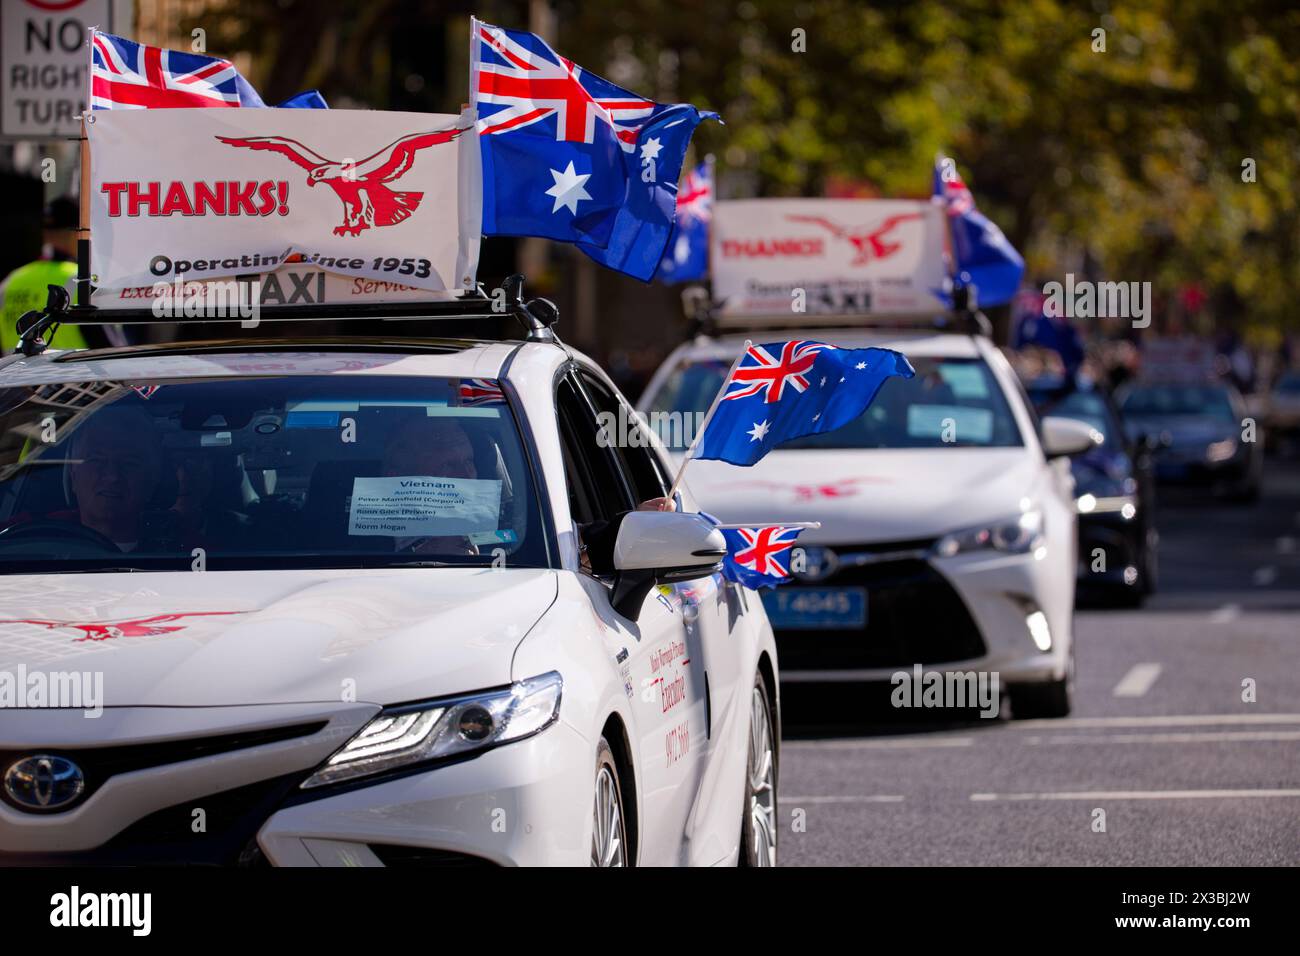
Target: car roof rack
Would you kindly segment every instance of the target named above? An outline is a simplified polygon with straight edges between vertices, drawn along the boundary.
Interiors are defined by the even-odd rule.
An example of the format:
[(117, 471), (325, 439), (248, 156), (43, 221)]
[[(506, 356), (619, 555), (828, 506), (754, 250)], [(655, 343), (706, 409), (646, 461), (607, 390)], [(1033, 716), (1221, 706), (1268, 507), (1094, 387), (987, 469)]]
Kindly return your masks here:
[[(259, 307), (256, 317), (258, 323), (270, 321), (358, 320), (387, 321), (443, 319), (496, 320), (508, 315), (518, 321), (528, 341), (558, 342), (554, 330), (559, 314), (555, 304), (544, 298), (524, 299), (524, 276), (512, 273), (490, 297), (480, 284), (475, 291), (449, 300), (403, 301), (384, 303), (355, 303), (302, 306), (278, 305)], [(17, 323), (19, 337), (18, 350), (25, 356), (39, 355), (49, 347), (46, 335), (62, 324), (81, 325), (112, 324), (194, 324), (218, 322), (247, 322), (247, 317), (241, 315), (180, 317), (154, 314), (152, 309), (106, 309), (93, 306), (72, 306), (69, 293), (61, 286), (50, 284), (45, 309), (22, 314)], [(252, 283), (248, 277), (236, 277), (238, 281)]]
[(721, 303), (714, 301), (702, 286), (693, 286), (682, 290), (683, 309), (691, 324), (690, 335), (712, 337), (718, 335), (799, 326), (811, 328), (853, 328), (857, 329), (915, 331), (936, 330), (993, 337), (992, 323), (976, 305), (969, 287), (959, 286), (952, 291), (953, 305), (948, 311), (886, 314), (851, 312), (800, 313), (797, 321), (792, 321), (790, 314), (778, 313), (722, 319)]

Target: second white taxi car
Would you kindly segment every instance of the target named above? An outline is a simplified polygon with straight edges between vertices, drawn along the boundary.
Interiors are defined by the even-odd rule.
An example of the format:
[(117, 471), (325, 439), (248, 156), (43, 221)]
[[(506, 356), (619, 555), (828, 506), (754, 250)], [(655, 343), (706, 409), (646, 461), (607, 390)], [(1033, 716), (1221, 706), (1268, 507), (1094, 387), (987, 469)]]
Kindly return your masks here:
[(0, 864), (478, 865), (775, 864), (779, 713), (776, 648), (760, 601), (721, 579), (722, 534), (696, 514), (637, 508), (667, 491), (666, 463), (649, 443), (617, 447), (599, 439), (598, 414), (628, 409), (604, 373), (542, 330), (521, 341), (407, 339), (222, 341), (9, 358), (0, 365), (0, 695)]
[(1102, 437), (1084, 423), (1064, 418), (1037, 419), (1009, 363), (983, 334), (927, 329), (798, 329), (699, 338), (678, 348), (658, 370), (638, 408), (671, 447), (685, 448), (693, 416), (707, 408), (747, 336), (766, 343), (795, 338), (850, 348), (883, 347), (903, 352), (916, 370), (915, 378), (888, 380), (863, 416), (841, 429), (790, 441), (747, 470), (714, 461), (691, 462), (685, 479), (704, 509), (724, 521), (821, 522), (820, 529), (802, 532), (806, 562), (796, 581), (763, 594), (776, 633), (785, 681), (884, 681), (919, 664), (925, 671), (996, 671), (1017, 716), (1061, 716), (1070, 712), (1073, 671), (1072, 620), (1076, 572), (1076, 516), (1067, 456), (1089, 450)]

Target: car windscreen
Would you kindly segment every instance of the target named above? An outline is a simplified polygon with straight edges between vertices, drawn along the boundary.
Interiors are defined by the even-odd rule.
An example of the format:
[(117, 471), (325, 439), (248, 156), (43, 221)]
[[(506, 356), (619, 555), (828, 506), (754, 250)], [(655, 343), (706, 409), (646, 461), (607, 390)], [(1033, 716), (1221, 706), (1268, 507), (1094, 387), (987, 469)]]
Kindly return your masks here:
[(1109, 450), (1117, 450), (1122, 447), (1122, 434), (1103, 397), (1094, 391), (1074, 390), (1064, 394), (1057, 390), (1030, 388), (1028, 392), (1040, 416), (1057, 416), (1071, 418), (1087, 423), (1104, 436), (1103, 447)]
[(338, 375), (222, 378), (178, 381), (114, 380), (75, 381), (0, 390), (0, 573), (123, 569), (286, 569), (447, 565), (547, 566), (547, 551), (532, 480), (518, 428), (498, 382), (492, 380), (394, 376)]
[[(836, 431), (803, 437), (781, 445), (783, 449), (857, 449), (964, 447), (1012, 447), (1023, 445), (1021, 434), (1002, 390), (987, 365), (980, 359), (908, 357), (916, 373), (912, 379), (889, 378), (863, 415)], [(648, 421), (669, 448), (682, 450), (727, 375), (729, 360), (685, 360), (673, 370), (649, 402)]]
[(1127, 416), (1152, 417), (1175, 416), (1195, 416), (1215, 418), (1228, 421), (1236, 420), (1228, 392), (1221, 387), (1198, 385), (1137, 386), (1125, 396), (1122, 403), (1122, 411)]

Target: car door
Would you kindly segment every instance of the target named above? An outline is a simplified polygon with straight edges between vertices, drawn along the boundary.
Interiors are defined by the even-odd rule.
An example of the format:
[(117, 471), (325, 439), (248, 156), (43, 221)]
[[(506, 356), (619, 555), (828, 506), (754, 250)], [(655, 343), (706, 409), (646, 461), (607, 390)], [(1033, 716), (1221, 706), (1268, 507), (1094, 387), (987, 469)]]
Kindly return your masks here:
[[(692, 717), (698, 730), (691, 744), (704, 763), (694, 809), (687, 819), (690, 863), (714, 862), (726, 849), (721, 844), (735, 836), (731, 831), (734, 818), (722, 813), (727, 832), (714, 841), (707, 829), (714, 814), (709, 811), (721, 807), (719, 789), (737, 783), (745, 769), (727, 758), (744, 753), (742, 745), (748, 729), (749, 708), (734, 706), (740, 691), (747, 703), (751, 676), (740, 676), (744, 662), (749, 659), (742, 635), (747, 632), (739, 620), (742, 600), (739, 587), (726, 583), (720, 573), (661, 588), (681, 614), (694, 671), (691, 677), (701, 686), (700, 701), (693, 707)], [(593, 371), (579, 368), (577, 375), (601, 422), (628, 422), (612, 444), (639, 502), (665, 496), (673, 479), (649, 438), (649, 431), (619, 394)]]
[(557, 385), (556, 403), (574, 517), (585, 545), (583, 586), (592, 599), (595, 612), (606, 625), (603, 635), (610, 657), (618, 663), (628, 692), (632, 724), (628, 729), (636, 763), (639, 802), (640, 862), (647, 865), (672, 865), (684, 862), (684, 833), (703, 765), (706, 708), (703, 687), (703, 664), (694, 630), (673, 587), (651, 589), (635, 622), (622, 616), (611, 605), (614, 574), (594, 544), (600, 523), (614, 521), (635, 506), (634, 486), (614, 443), (602, 441), (596, 411), (572, 370)]

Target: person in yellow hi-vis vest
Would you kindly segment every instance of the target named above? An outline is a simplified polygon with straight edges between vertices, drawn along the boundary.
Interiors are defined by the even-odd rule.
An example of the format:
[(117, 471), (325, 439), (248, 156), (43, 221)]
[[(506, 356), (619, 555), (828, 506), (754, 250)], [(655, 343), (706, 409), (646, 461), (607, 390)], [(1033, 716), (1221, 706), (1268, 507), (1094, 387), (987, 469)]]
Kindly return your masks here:
[[(18, 339), (16, 327), (17, 319), (27, 311), (43, 309), (46, 305), (49, 285), (60, 285), (71, 290), (70, 281), (76, 276), (76, 233), (79, 217), (79, 205), (74, 199), (58, 198), (47, 205), (44, 216), (44, 240), (48, 256), (20, 267), (9, 274), (0, 285), (0, 345), (6, 355), (16, 350)], [(56, 332), (50, 344), (53, 349), (86, 349), (88, 345), (81, 329), (72, 325), (63, 325)]]

